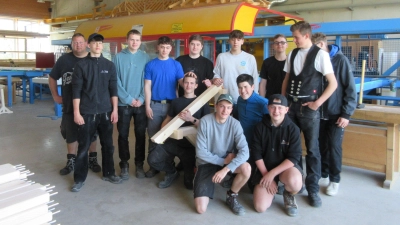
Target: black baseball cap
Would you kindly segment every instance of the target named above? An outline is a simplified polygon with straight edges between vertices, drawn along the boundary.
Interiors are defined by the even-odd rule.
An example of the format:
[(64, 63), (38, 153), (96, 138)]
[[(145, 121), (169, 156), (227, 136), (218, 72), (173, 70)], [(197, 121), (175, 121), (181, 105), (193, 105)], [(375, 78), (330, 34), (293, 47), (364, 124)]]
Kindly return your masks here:
[(89, 43), (94, 39), (98, 37), (101, 38), (102, 42), (104, 39), (104, 38), (101, 34), (95, 33), (94, 33), (90, 35), (88, 39), (88, 43)]
[(231, 104), (235, 104), (233, 102), (233, 99), (231, 95), (227, 94), (221, 94), (218, 98), (217, 103), (224, 100), (230, 102)]
[[(268, 99), (268, 105), (273, 105), (271, 104), (286, 106), (284, 107), (288, 107), (288, 103), (286, 97), (280, 94), (273, 94), (275, 95), (271, 95)], [(279, 99), (279, 101), (277, 100), (275, 99)]]

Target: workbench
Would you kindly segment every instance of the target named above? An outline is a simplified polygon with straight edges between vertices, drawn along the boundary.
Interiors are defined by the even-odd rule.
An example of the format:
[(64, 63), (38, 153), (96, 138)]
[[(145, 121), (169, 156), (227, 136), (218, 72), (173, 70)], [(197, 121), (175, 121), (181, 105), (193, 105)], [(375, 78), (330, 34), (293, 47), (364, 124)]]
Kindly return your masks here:
[(30, 104), (34, 104), (34, 86), (32, 80), (33, 77), (38, 77), (50, 72), (50, 70), (48, 69), (26, 68), (18, 67), (0, 67), (0, 77), (7, 77), (8, 97), (8, 102), (7, 106), (12, 108), (12, 77), (19, 77), (22, 79), (23, 95), (23, 102), (26, 102), (26, 88), (27, 82), (29, 82)]
[[(385, 181), (382, 183), (384, 188), (392, 189), (394, 182), (400, 177), (400, 142), (399, 128), (400, 120), (400, 107), (373, 105), (366, 104), (365, 108), (357, 109), (352, 117), (352, 121), (345, 131), (343, 146), (343, 164), (375, 171), (385, 173)], [(369, 123), (366, 121), (372, 121), (376, 123)]]

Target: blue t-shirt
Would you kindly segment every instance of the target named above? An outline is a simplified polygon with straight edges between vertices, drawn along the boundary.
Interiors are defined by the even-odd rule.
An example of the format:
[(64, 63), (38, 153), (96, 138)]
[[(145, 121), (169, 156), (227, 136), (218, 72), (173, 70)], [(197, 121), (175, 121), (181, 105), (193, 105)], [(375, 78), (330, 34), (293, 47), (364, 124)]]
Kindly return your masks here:
[(261, 121), (264, 115), (269, 113), (267, 107), (268, 103), (268, 99), (261, 96), (254, 92), (246, 101), (240, 95), (237, 102), (238, 113), (238, 117), (243, 129), (246, 139), (249, 144), (252, 143), (253, 137), (253, 132), (255, 127), (257, 123)]
[(178, 80), (182, 79), (184, 74), (181, 64), (170, 57), (166, 60), (162, 60), (155, 58), (146, 64), (145, 68), (145, 72), (144, 79), (147, 80), (151, 80), (151, 89), (152, 95), (151, 100), (161, 101), (162, 100), (172, 100), (176, 98), (176, 87)]

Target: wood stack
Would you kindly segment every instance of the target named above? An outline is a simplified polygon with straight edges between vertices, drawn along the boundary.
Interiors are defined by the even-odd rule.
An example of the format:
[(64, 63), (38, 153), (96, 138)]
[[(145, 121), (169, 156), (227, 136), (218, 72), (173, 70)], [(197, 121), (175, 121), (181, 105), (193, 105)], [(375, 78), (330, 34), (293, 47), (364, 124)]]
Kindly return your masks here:
[(53, 214), (57, 213), (60, 211), (55, 212), (53, 207), (58, 204), (48, 205), (53, 202), (50, 201), (50, 196), (58, 193), (51, 193), (53, 188), (48, 185), (44, 186), (40, 184), (31, 181), (27, 181), (27, 176), (32, 175), (29, 170), (25, 170), (25, 167), (20, 165), (14, 166), (10, 164), (4, 164), (0, 166), (0, 224), (5, 225), (18, 224), (35, 225), (46, 224), (54, 222), (53, 219)]

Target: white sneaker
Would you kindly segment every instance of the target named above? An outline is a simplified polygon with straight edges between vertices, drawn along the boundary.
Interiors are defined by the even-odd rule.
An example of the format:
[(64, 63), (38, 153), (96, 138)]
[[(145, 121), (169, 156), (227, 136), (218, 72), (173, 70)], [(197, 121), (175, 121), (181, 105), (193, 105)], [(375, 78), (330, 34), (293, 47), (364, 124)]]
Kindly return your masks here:
[(339, 183), (334, 182), (330, 182), (330, 183), (326, 190), (326, 194), (332, 196), (333, 196), (337, 195), (339, 188)]
[(318, 183), (320, 186), (327, 186), (329, 183), (330, 182), (329, 177), (325, 178), (321, 177)]

